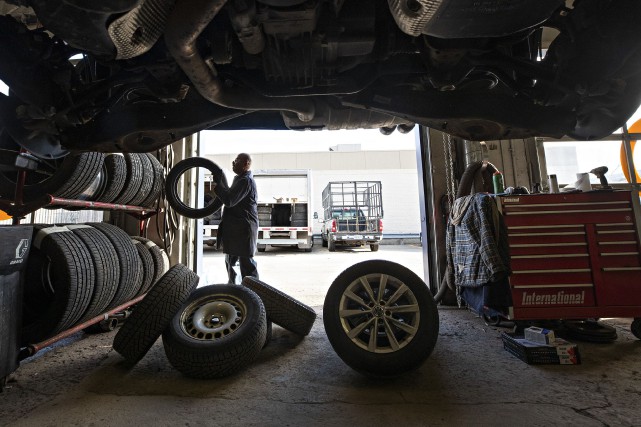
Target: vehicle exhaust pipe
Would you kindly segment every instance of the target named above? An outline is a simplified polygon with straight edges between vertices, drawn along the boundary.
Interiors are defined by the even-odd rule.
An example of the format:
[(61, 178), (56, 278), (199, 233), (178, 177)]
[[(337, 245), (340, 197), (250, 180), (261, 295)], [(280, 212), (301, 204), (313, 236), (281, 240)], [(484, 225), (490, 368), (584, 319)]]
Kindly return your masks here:
[(197, 39), (204, 30), (226, 4), (227, 0), (178, 0), (167, 22), (165, 34), (165, 42), (170, 53), (198, 91), (203, 97), (211, 102), (224, 107), (243, 110), (256, 110), (289, 111), (297, 114), (299, 119), (304, 122), (310, 121), (314, 118), (315, 108), (313, 101), (306, 99), (287, 100), (282, 98), (269, 98), (245, 89), (230, 87), (226, 87), (218, 76), (213, 64), (208, 64), (202, 57), (197, 48)]

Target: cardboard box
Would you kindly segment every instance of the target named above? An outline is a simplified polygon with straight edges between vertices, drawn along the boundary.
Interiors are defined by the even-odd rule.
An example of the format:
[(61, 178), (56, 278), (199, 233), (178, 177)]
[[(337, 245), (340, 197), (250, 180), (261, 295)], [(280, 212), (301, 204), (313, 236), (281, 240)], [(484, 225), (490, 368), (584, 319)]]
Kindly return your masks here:
[(504, 349), (529, 364), (580, 364), (581, 360), (578, 347), (574, 344), (557, 337), (551, 345), (545, 345), (526, 340), (523, 336), (519, 336), (509, 333), (502, 333), (502, 340), (504, 345)]
[(524, 334), (525, 339), (539, 344), (547, 345), (551, 345), (555, 340), (555, 335), (553, 330), (537, 327), (532, 326), (525, 329)]

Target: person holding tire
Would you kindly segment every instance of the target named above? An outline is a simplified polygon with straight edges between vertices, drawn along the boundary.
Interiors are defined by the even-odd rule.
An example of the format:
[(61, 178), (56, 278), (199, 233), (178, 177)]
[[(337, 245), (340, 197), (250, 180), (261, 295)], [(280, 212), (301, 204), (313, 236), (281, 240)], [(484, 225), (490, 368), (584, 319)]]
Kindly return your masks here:
[(217, 244), (220, 249), (221, 242), (230, 284), (237, 284), (237, 275), (233, 266), (239, 261), (240, 267), (241, 279), (247, 276), (259, 278), (257, 267), (254, 257), (257, 246), (258, 229), (257, 196), (256, 184), (251, 171), (251, 156), (246, 153), (240, 153), (232, 163), (232, 170), (236, 175), (231, 186), (227, 186), (226, 181), (220, 178), (214, 183), (213, 193), (217, 196), (214, 202), (215, 207), (214, 212), (224, 206), (221, 222), (219, 226)]

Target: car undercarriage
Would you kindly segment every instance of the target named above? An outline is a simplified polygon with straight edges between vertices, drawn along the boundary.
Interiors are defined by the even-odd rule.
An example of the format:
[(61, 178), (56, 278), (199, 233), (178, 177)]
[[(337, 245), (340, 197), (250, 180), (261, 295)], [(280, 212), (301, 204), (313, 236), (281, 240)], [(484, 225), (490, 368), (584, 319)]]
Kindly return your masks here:
[(410, 131), (417, 123), (469, 140), (484, 140), (566, 135), (579, 139), (598, 139), (615, 131), (634, 113), (641, 102), (641, 35), (635, 26), (641, 21), (641, 2), (633, 0), (510, 0), (107, 0), (87, 3), (80, 0), (0, 0), (0, 78), (9, 88), (9, 95), (0, 95), (0, 150), (24, 149), (43, 159), (60, 158), (70, 151), (149, 152), (204, 129), (281, 129), (304, 130), (378, 128), (385, 133)]

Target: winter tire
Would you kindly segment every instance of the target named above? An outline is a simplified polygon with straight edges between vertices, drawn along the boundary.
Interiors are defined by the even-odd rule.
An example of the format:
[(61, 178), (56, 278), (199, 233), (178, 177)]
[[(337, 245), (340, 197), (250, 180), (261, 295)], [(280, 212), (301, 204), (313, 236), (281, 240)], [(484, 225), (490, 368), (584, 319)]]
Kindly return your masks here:
[(262, 347), (263, 348), (267, 347), (268, 345), (271, 341), (273, 333), (273, 322), (268, 318), (267, 317), (267, 321), (266, 334), (265, 341)]
[(142, 265), (137, 251), (126, 232), (119, 228), (111, 224), (105, 223), (90, 223), (90, 225), (104, 234), (111, 243), (115, 249), (118, 257), (118, 262), (120, 269), (120, 276), (118, 279), (118, 288), (108, 308), (114, 308), (130, 300), (135, 296), (142, 285), (143, 276)]
[(166, 183), (166, 196), (168, 202), (175, 212), (182, 216), (194, 219), (199, 218), (203, 218), (212, 214), (215, 212), (214, 208), (215, 206), (213, 202), (202, 208), (193, 208), (184, 203), (179, 196), (178, 184), (182, 175), (191, 168), (204, 168), (210, 171), (214, 177), (214, 181), (221, 179), (225, 179), (222, 171), (213, 161), (200, 157), (193, 157), (181, 161), (170, 170), (167, 176)]
[(342, 272), (331, 285), (324, 302), (323, 315), (324, 325), (329, 341), (340, 358), (348, 365), (357, 371), (370, 376), (381, 377), (396, 376), (418, 368), (430, 355), (437, 341), (439, 326), (437, 307), (427, 286), (416, 274), (401, 265), (388, 261), (372, 260), (356, 264)]
[(127, 176), (127, 168), (125, 160), (123, 156), (118, 154), (107, 154), (104, 159), (104, 163), (106, 170), (106, 187), (99, 200), (106, 203), (112, 203), (123, 190)]
[(264, 303), (268, 318), (273, 322), (292, 332), (302, 336), (308, 335), (314, 323), (316, 316), (314, 309), (259, 280), (250, 276), (246, 276), (241, 283), (258, 294)]
[(65, 227), (35, 226), (33, 243), (25, 273), (25, 278), (23, 312), (22, 345), (39, 342), (71, 327), (82, 317), (90, 303), (92, 297), (95, 279), (95, 270), (90, 252), (80, 238)]
[(171, 268), (134, 308), (131, 314), (114, 337), (113, 348), (124, 357), (128, 365), (133, 366), (145, 355), (167, 327), (175, 313), (177, 313), (197, 285), (200, 278), (192, 271), (180, 263)]
[(266, 340), (267, 324), (265, 308), (259, 296), (249, 289), (235, 285), (211, 285), (197, 289), (171, 320), (169, 326), (163, 333), (163, 343), (166, 355), (172, 366), (188, 377), (205, 379), (225, 377), (237, 372), (251, 363), (259, 353)]
[(91, 254), (95, 270), (95, 277), (93, 294), (89, 305), (84, 315), (77, 321), (81, 323), (94, 317), (104, 312), (115, 295), (117, 291), (120, 274), (120, 267), (118, 261), (118, 254), (109, 240), (102, 232), (88, 225), (80, 224), (78, 225), (68, 225), (67, 228), (73, 232), (85, 245)]

